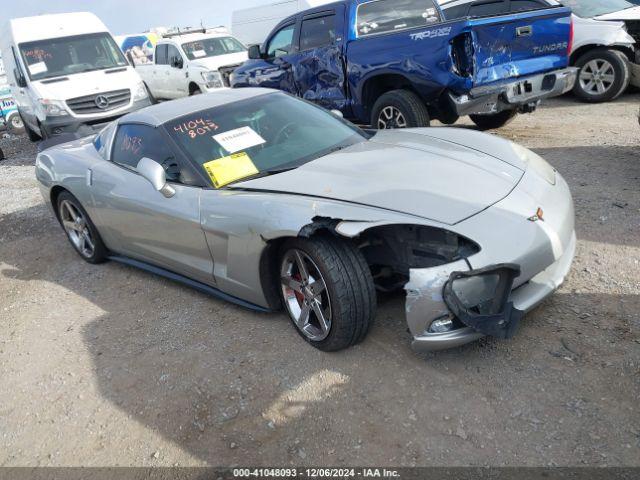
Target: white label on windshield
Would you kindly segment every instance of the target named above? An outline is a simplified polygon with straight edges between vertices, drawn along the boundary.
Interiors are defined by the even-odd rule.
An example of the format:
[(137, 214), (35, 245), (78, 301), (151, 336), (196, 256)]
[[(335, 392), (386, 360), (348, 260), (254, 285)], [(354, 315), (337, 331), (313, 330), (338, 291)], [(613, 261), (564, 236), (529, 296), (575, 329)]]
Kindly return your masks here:
[(206, 52), (203, 50), (194, 50), (193, 52), (192, 50), (192, 55), (196, 58), (201, 58), (206, 56)]
[(266, 141), (257, 133), (249, 127), (243, 127), (213, 136), (214, 140), (230, 153), (233, 153), (248, 149), (252, 147), (266, 143)]
[(31, 65), (29, 65), (29, 70), (32, 75), (36, 75), (47, 72), (49, 70), (48, 69), (45, 62), (39, 62)]

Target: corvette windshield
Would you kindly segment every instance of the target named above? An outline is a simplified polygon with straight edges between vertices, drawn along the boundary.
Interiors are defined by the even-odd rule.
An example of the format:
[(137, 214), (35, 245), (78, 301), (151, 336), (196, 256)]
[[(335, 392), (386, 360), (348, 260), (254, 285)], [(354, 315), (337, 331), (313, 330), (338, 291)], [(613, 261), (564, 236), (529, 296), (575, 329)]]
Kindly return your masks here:
[(281, 93), (272, 93), (191, 114), (164, 124), (167, 131), (191, 159), (199, 165), (216, 188), (253, 177), (269, 175), (296, 168), (308, 162), (332, 152), (366, 140), (366, 134), (354, 126), (338, 118), (321, 108)]
[(637, 6), (638, 2), (632, 3), (626, 0), (561, 0), (561, 3), (565, 6), (571, 8), (574, 13), (579, 16), (585, 18), (589, 18), (607, 14), (631, 8)]

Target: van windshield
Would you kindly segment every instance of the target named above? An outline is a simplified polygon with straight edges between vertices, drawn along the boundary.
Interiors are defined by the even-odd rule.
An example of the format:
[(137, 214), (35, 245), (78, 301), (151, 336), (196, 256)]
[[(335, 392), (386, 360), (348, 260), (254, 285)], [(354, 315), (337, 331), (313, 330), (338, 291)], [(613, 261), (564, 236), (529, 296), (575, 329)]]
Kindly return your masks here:
[(242, 52), (246, 51), (245, 47), (238, 41), (231, 37), (220, 37), (218, 38), (209, 38), (182, 44), (182, 47), (189, 60), (195, 60), (200, 58), (204, 58)]
[(123, 66), (127, 65), (126, 59), (108, 32), (99, 33), (59, 38), (23, 43), (19, 46), (22, 57), (26, 65), (31, 80), (37, 80)]

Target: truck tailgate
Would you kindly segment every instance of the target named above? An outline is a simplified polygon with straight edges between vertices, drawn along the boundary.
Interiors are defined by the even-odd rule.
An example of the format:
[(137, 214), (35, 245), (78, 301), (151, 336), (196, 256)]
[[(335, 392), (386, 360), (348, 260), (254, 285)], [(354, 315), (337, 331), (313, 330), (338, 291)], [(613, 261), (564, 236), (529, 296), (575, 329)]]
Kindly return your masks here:
[(571, 9), (561, 7), (552, 8), (493, 17), (469, 19), (467, 27), (472, 39), (475, 58), (472, 78), (474, 87), (480, 86), (507, 79), (564, 68), (568, 66), (572, 39)]

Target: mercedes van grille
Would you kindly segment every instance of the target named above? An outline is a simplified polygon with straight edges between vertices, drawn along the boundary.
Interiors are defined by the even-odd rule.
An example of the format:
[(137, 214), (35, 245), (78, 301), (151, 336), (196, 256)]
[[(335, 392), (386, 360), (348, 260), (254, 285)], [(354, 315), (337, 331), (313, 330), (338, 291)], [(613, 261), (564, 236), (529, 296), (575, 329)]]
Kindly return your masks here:
[(112, 91), (84, 96), (71, 99), (66, 102), (68, 106), (74, 113), (83, 115), (100, 113), (110, 111), (128, 105), (131, 98), (131, 92), (127, 89)]

